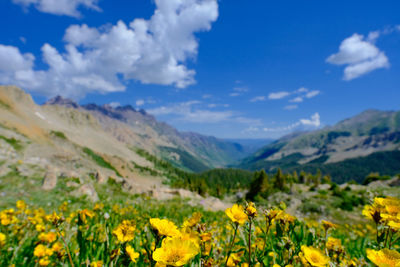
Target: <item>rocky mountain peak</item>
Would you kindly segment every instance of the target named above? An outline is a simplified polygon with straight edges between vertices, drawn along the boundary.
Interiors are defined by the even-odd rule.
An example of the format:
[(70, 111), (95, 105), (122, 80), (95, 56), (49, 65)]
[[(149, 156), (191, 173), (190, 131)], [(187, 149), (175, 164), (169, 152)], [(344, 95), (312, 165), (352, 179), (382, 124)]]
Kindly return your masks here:
[(79, 108), (79, 104), (78, 104), (74, 101), (70, 99), (62, 97), (62, 96), (59, 95), (53, 98), (52, 98), (45, 103), (45, 105), (56, 105), (63, 106), (69, 108)]

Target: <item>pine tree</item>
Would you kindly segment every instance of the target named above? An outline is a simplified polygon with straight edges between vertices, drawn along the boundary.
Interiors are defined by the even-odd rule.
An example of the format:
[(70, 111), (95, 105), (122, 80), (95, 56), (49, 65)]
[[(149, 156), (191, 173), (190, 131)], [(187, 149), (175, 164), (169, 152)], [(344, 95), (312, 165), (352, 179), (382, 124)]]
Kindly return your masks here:
[(269, 184), (269, 180), (268, 176), (264, 170), (260, 170), (262, 171), (256, 172), (254, 173), (254, 177), (252, 182), (251, 182), (249, 191), (246, 195), (246, 199), (248, 199), (254, 201), (255, 197), (258, 195), (260, 195), (265, 198), (268, 197), (270, 187)]

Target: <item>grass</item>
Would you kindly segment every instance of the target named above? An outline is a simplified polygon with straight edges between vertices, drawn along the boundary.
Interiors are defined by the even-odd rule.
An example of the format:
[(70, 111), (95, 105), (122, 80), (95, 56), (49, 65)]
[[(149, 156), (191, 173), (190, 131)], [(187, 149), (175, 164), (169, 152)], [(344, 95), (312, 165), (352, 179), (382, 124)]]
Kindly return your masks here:
[(117, 169), (108, 162), (102, 157), (89, 148), (85, 147), (84, 149), (83, 147), (83, 152), (92, 158), (92, 160), (96, 162), (99, 166), (112, 170), (119, 176), (122, 177), (122, 176), (117, 170)]
[(23, 149), (23, 144), (22, 146), (21, 141), (16, 139), (12, 137), (13, 138), (8, 138), (4, 136), (0, 135), (0, 139), (4, 140), (6, 142), (10, 145), (17, 151), (19, 151)]
[(12, 107), (8, 104), (0, 100), (0, 107), (5, 109), (10, 110), (11, 108)]
[[(40, 240), (40, 233), (33, 222), (28, 217), (38, 217), (42, 219), (46, 229), (44, 233), (59, 231), (48, 218), (55, 212), (65, 219), (59, 227), (63, 232), (75, 266), (89, 265), (97, 261), (103, 261), (103, 266), (154, 266), (155, 261), (149, 261), (148, 253), (162, 246), (162, 237), (157, 238), (149, 223), (150, 218), (166, 218), (179, 227), (195, 212), (201, 212), (202, 218), (192, 228), (180, 227), (181, 231), (189, 231), (191, 240), (200, 240), (201, 234), (210, 234), (211, 239), (200, 244), (198, 253), (185, 266), (223, 266), (230, 247), (235, 226), (223, 211), (216, 212), (206, 211), (200, 206), (195, 207), (188, 205), (187, 200), (176, 198), (165, 201), (158, 201), (143, 195), (134, 195), (123, 192), (121, 185), (110, 178), (106, 184), (92, 184), (100, 198), (100, 203), (92, 203), (85, 197), (73, 197), (69, 194), (75, 188), (67, 188), (66, 183), (70, 181), (78, 181), (74, 178), (60, 178), (54, 190), (43, 192), (41, 188), (43, 177), (38, 176), (30, 177), (21, 176), (14, 167), (11, 172), (0, 178), (0, 190), (3, 194), (0, 200), (0, 211), (12, 208), (16, 211), (15, 200), (24, 200), (29, 206), (29, 213), (22, 211), (15, 212), (18, 221), (10, 225), (0, 225), (0, 232), (6, 234), (6, 240), (0, 246), (0, 266), (38, 266), (39, 257), (33, 255), (35, 247), (41, 244), (50, 248), (56, 242), (63, 242), (59, 236), (52, 242)], [(236, 266), (242, 266), (251, 259), (253, 267), (258, 263), (262, 266), (272, 266), (276, 264), (283, 266), (290, 264), (295, 267), (303, 266), (298, 258), (303, 245), (315, 247), (325, 253), (326, 232), (320, 223), (310, 220), (327, 201), (334, 202), (342, 199), (345, 193), (347, 197), (364, 195), (366, 192), (334, 188), (315, 191), (316, 196), (306, 200), (299, 208), (310, 212), (310, 218), (298, 219), (285, 214), (285, 203), (257, 205), (258, 215), (251, 222), (253, 231), (249, 231), (249, 220), (239, 227), (238, 234), (234, 242), (232, 257), (237, 261)], [(355, 206), (355, 210), (351, 214), (358, 219), (356, 223), (345, 218), (343, 212), (336, 209), (331, 211), (341, 223), (336, 229), (330, 229), (327, 235), (341, 240), (343, 253), (337, 256), (335, 251), (328, 250), (333, 266), (351, 266), (338, 264), (352, 258), (357, 261), (357, 266), (372, 266), (366, 255), (367, 248), (375, 249), (384, 247), (383, 242), (377, 243), (373, 222), (365, 220), (361, 214), (362, 206)], [(136, 229), (132, 240), (125, 243), (118, 242), (117, 237), (113, 232), (125, 220), (133, 221)], [(50, 266), (71, 266), (65, 250), (61, 254), (53, 253), (49, 258), (51, 262)], [(280, 209), (283, 213), (269, 225), (266, 220), (265, 208)], [(139, 254), (136, 264), (131, 262), (126, 252), (126, 245), (132, 246)], [(83, 223), (81, 211), (89, 208), (89, 214)], [(248, 247), (249, 235), (253, 244), (252, 253), (249, 258)], [(119, 257), (110, 256), (119, 248), (121, 252)], [(398, 250), (400, 241), (395, 241), (393, 247)], [(215, 265), (201, 265), (201, 262), (211, 262)], [(45, 210), (45, 214), (41, 213), (40, 209)], [(382, 234), (384, 229), (379, 228)]]
[(63, 132), (59, 131), (51, 131), (50, 134), (51, 135), (59, 138), (65, 140), (67, 140), (67, 138)]

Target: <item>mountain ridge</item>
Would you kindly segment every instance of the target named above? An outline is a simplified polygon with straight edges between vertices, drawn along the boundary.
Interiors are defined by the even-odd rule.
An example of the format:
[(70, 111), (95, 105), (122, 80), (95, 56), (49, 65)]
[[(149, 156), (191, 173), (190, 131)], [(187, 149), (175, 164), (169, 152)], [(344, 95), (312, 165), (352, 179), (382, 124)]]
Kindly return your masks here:
[[(93, 103), (80, 105), (72, 100), (58, 96), (56, 96), (43, 104), (43, 106), (62, 106), (68, 108), (87, 111), (98, 120), (103, 129), (109, 132), (120, 140), (129, 143), (130, 135), (127, 130), (121, 132), (112, 120), (117, 120), (128, 125), (128, 128), (144, 139), (150, 139), (154, 146), (148, 147), (140, 147), (148, 150), (152, 153), (158, 155), (165, 160), (169, 161), (178, 167), (191, 171), (201, 171), (212, 168), (219, 167), (225, 167), (238, 161), (254, 151), (246, 149), (244, 145), (212, 136), (203, 135), (193, 132), (183, 132), (179, 131), (165, 122), (160, 122), (152, 115), (141, 109), (137, 110), (130, 105), (120, 106), (114, 107), (108, 104), (100, 105)], [(193, 162), (196, 168), (192, 169), (181, 162), (178, 162), (181, 157), (186, 158), (186, 162)]]
[[(373, 109), (368, 109), (350, 118), (345, 119), (332, 126), (328, 126), (315, 131), (289, 135), (281, 138), (270, 144), (262, 148), (249, 157), (242, 160), (240, 164), (235, 166), (252, 170), (265, 168), (268, 172), (281, 167), (284, 171), (299, 171), (305, 169), (309, 171), (316, 171), (319, 169), (326, 169), (327, 174), (331, 174), (335, 172), (328, 166), (334, 166), (347, 165), (347, 162), (371, 162), (371, 158), (380, 157), (378, 153), (384, 153), (400, 150), (400, 111), (384, 111)], [(400, 165), (396, 169), (394, 163), (386, 169), (391, 174), (395, 172), (400, 172)], [(357, 175), (357, 179), (361, 179), (361, 175)], [(378, 169), (385, 169), (385, 167), (377, 168)], [(340, 180), (347, 180), (341, 177)]]

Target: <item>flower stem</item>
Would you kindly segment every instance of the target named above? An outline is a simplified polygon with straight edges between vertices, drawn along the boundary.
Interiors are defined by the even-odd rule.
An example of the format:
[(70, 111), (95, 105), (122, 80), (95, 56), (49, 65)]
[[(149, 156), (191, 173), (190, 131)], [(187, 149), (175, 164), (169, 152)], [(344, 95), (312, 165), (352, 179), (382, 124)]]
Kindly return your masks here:
[(248, 241), (248, 248), (249, 252), (248, 261), (249, 266), (251, 266), (251, 234), (252, 220), (253, 219), (249, 218), (249, 226)]
[(237, 222), (235, 225), (235, 229), (232, 241), (231, 242), (227, 255), (226, 261), (225, 262), (225, 266), (227, 266), (228, 261), (233, 247), (237, 232), (239, 224)]
[(58, 228), (57, 226), (56, 230), (57, 228), (58, 233), (62, 240), (64, 244), (66, 251), (68, 255), (69, 260), (72, 267), (74, 267), (74, 265), (71, 254), (70, 255), (70, 251), (66, 241), (62, 235), (59, 229)]

